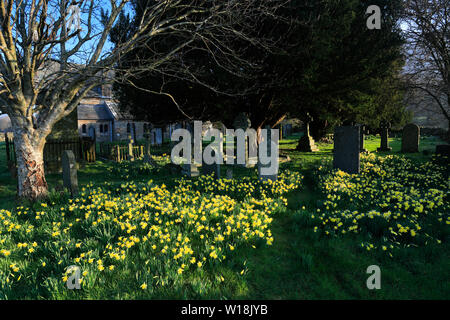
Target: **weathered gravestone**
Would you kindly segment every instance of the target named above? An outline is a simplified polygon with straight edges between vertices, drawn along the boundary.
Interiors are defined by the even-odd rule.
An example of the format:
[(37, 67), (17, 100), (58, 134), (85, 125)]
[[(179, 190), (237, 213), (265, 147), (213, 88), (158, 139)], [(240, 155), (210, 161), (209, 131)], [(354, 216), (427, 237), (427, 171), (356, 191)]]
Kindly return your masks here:
[(360, 129), (360, 153), (368, 153), (368, 152), (367, 148), (366, 150), (364, 145), (365, 141), (365, 135), (364, 130), (365, 132), (365, 126), (363, 125), (359, 125)]
[(199, 176), (200, 173), (198, 169), (199, 166), (197, 164), (193, 164), (187, 163), (189, 164), (182, 164), (182, 174), (187, 176), (190, 177), (195, 177)]
[(204, 160), (202, 163), (202, 174), (207, 175), (215, 174), (214, 175), (214, 176), (216, 179), (220, 179), (220, 164), (215, 163), (211, 164), (207, 164)]
[[(201, 154), (201, 142), (196, 144), (196, 140), (197, 138), (194, 133), (194, 123), (187, 122), (186, 125), (186, 130), (190, 131), (191, 135), (191, 142), (190, 140), (191, 147), (190, 151), (184, 148), (182, 150), (181, 155), (180, 153), (181, 158), (176, 159), (172, 159), (176, 165), (181, 165), (181, 173), (189, 177), (195, 177), (199, 176), (200, 172), (199, 173), (199, 168), (202, 164), (195, 161), (195, 153), (198, 152)], [(172, 140), (171, 144), (174, 145), (174, 143)]]
[(151, 155), (151, 142), (150, 138), (151, 134), (147, 132), (144, 135), (145, 140), (144, 155), (144, 162), (148, 163), (152, 165), (155, 165), (155, 163)]
[(73, 197), (78, 194), (77, 166), (75, 156), (72, 150), (66, 150), (63, 152), (62, 159), (63, 184), (71, 193)]
[(206, 139), (214, 137), (214, 141), (209, 144), (205, 149), (203, 153), (202, 162), (202, 173), (206, 175), (214, 174), (215, 179), (220, 179), (220, 164), (223, 163), (223, 133), (217, 129), (213, 129), (211, 126), (211, 129), (207, 130), (205, 134)]
[(389, 147), (389, 133), (390, 123), (388, 122), (382, 122), (380, 127), (381, 131), (381, 138), (380, 147), (376, 151), (383, 152), (391, 151), (392, 149), (393, 148)]
[(418, 126), (414, 124), (408, 124), (403, 128), (402, 143), (401, 151), (405, 153), (414, 153), (419, 152), (420, 130), (419, 126)]
[(292, 124), (286, 124), (282, 126), (283, 128), (283, 138), (285, 138), (292, 135)]
[(436, 154), (442, 156), (450, 157), (450, 145), (437, 145), (436, 148)]
[(360, 171), (360, 126), (342, 126), (340, 127), (336, 127), (334, 133), (334, 151), (333, 149), (334, 156), (333, 161), (333, 165), (335, 169), (339, 169), (350, 174), (358, 174)]
[(133, 140), (131, 135), (132, 134), (128, 135), (128, 160), (130, 161), (134, 161), (135, 159), (134, 160), (133, 148), (134, 140)]
[[(276, 141), (273, 143), (272, 139), (277, 136), (272, 137), (271, 129), (270, 125), (265, 127), (266, 134), (262, 134), (262, 138), (258, 148), (260, 148), (264, 145), (263, 154), (265, 150), (269, 159), (272, 157), (272, 152), (276, 152), (276, 163), (262, 163), (261, 157), (258, 157), (257, 167), (258, 177), (263, 181), (271, 180), (272, 181), (276, 181), (278, 176), (279, 162), (278, 149), (278, 145)], [(272, 150), (272, 144), (274, 144), (274, 150)]]
[[(253, 167), (257, 162), (257, 157), (249, 157), (249, 149), (256, 150), (257, 148), (257, 144), (256, 139), (252, 139), (248, 136), (246, 136), (244, 146), (244, 160), (245, 160), (244, 164), (239, 164), (248, 168)], [(239, 113), (237, 117), (234, 119), (233, 124), (235, 130), (242, 129), (245, 133), (249, 129), (251, 129), (251, 121), (245, 113)]]

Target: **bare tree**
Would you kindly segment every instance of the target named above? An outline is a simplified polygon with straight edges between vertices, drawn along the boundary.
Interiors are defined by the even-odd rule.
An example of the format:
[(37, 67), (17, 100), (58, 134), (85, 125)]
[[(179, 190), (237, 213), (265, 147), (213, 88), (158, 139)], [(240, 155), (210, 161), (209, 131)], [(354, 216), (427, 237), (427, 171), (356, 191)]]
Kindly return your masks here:
[(405, 73), (405, 78), (410, 89), (416, 92), (420, 91), (429, 96), (434, 100), (436, 106), (435, 111), (439, 112), (449, 121), (449, 134), (450, 132), (450, 17), (450, 0), (405, 0), (405, 31), (407, 43), (406, 49), (407, 61)]
[[(146, 64), (140, 63), (140, 70), (158, 70), (163, 65), (170, 65), (170, 60), (179, 61), (185, 48), (199, 39), (206, 44), (202, 49), (220, 57), (228, 69), (234, 66), (240, 71), (243, 64), (253, 66), (241, 58), (238, 52), (220, 45), (221, 39), (235, 37), (254, 44), (259, 42), (244, 30), (250, 30), (255, 19), (274, 14), (277, 0), (212, 0), (207, 2), (198, 0), (170, 0), (150, 1), (131, 35), (112, 49), (108, 42), (109, 34), (130, 0), (83, 0), (79, 1), (57, 0), (0, 0), (0, 111), (10, 116), (13, 128), (18, 170), (18, 196), (33, 199), (39, 198), (47, 195), (48, 188), (44, 173), (43, 150), (46, 139), (55, 123), (72, 112), (89, 91), (96, 86), (110, 80), (102, 76), (115, 68), (123, 55), (140, 46), (145, 46), (150, 38), (182, 34), (184, 40), (168, 52), (159, 52)], [(190, 72), (188, 68), (184, 68), (185, 74)], [(237, 25), (240, 18), (244, 23)]]

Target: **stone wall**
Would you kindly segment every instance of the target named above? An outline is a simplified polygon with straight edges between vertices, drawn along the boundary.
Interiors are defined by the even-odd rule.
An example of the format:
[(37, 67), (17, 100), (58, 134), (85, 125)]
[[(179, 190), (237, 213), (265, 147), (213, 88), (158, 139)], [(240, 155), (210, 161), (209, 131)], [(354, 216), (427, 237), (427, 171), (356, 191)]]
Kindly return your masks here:
[(120, 121), (115, 121), (114, 126), (114, 139), (115, 141), (119, 141), (128, 140), (128, 135), (135, 131), (135, 136), (134, 134), (133, 139), (139, 140), (143, 140), (144, 138), (144, 124), (147, 122), (138, 122), (131, 120), (122, 120)]

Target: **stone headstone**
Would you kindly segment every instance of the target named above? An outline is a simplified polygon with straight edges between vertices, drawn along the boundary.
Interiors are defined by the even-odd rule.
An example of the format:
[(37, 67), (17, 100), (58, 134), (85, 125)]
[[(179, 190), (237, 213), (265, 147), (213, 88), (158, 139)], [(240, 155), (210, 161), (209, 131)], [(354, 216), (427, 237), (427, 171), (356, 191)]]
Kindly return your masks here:
[(128, 138), (129, 142), (128, 143), (128, 155), (129, 161), (134, 161), (135, 159), (134, 160), (133, 148), (134, 140), (133, 140), (131, 135), (129, 135)]
[(196, 164), (183, 164), (182, 167), (182, 174), (187, 176), (190, 177), (198, 177), (200, 173), (198, 169), (198, 165)]
[(297, 150), (303, 152), (315, 152), (319, 151), (319, 150), (315, 144), (315, 142), (310, 133), (309, 126), (309, 122), (305, 123), (305, 131), (303, 136), (300, 140), (297, 147)]
[(292, 124), (286, 124), (282, 126), (283, 128), (283, 135), (282, 133), (283, 138), (285, 138), (292, 135)]
[(230, 168), (228, 168), (226, 172), (226, 179), (233, 179), (233, 170)]
[(62, 159), (63, 185), (71, 192), (72, 196), (78, 195), (78, 187), (77, 170), (77, 166), (75, 156), (72, 150), (66, 150), (63, 152)]
[(153, 165), (155, 165), (155, 163), (151, 155), (151, 146), (150, 133), (145, 133), (144, 136), (145, 140), (144, 153), (144, 162), (149, 163)]
[(350, 174), (358, 174), (360, 171), (360, 126), (342, 126), (335, 128), (334, 135), (333, 165), (335, 169), (339, 169)]
[(436, 148), (436, 154), (442, 156), (450, 157), (450, 145), (437, 145)]
[(156, 128), (155, 131), (155, 144), (158, 145), (162, 145), (163, 141), (163, 133), (162, 128)]
[(402, 143), (401, 151), (405, 153), (414, 153), (419, 152), (420, 130), (419, 126), (415, 124), (408, 124), (403, 128)]
[[(251, 127), (251, 122), (247, 115), (243, 112), (238, 114), (238, 116), (234, 119), (233, 124), (235, 130), (240, 129), (242, 129), (244, 132)], [(249, 153), (250, 143), (254, 144), (257, 142), (255, 141), (250, 141), (249, 137), (246, 136), (244, 155), (245, 159), (245, 163), (240, 165), (246, 167), (253, 167), (256, 163), (255, 158), (249, 159)]]
[(235, 129), (243, 129), (244, 131), (251, 127), (251, 122), (247, 115), (246, 114), (242, 112), (237, 115), (233, 122), (233, 125)]
[(215, 163), (211, 164), (207, 164), (206, 161), (205, 163), (203, 157), (202, 159), (202, 174), (206, 175), (210, 175), (213, 174), (215, 179), (220, 179), (220, 164)]
[[(263, 168), (266, 168), (271, 167), (271, 164), (263, 164), (261, 163), (259, 158), (258, 157), (257, 166), (257, 170), (259, 179), (263, 181), (272, 180), (272, 181), (276, 181), (278, 177), (278, 155), (277, 153), (276, 160), (277, 161), (274, 172), (270, 174), (268, 174), (263, 172)], [(262, 137), (259, 148), (264, 143), (267, 147), (267, 153), (268, 157), (271, 157), (272, 147), (271, 149), (272, 140), (271, 127), (266, 125), (265, 129), (267, 133), (267, 138), (268, 139), (264, 140), (264, 134)]]
[(389, 133), (390, 123), (382, 123), (381, 126), (381, 138), (380, 147), (376, 151), (383, 152), (391, 151), (392, 149), (393, 148), (389, 147)]

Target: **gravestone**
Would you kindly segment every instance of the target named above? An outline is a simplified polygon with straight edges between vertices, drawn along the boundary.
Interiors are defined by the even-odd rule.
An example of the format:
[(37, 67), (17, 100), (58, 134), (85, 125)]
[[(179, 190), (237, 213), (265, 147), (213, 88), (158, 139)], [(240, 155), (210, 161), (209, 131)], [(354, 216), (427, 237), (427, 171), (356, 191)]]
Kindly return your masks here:
[(233, 127), (236, 129), (242, 129), (245, 131), (249, 128), (251, 127), (251, 122), (247, 115), (245, 113), (241, 112), (236, 117), (233, 122)]
[(304, 134), (300, 140), (297, 147), (297, 150), (303, 152), (315, 152), (319, 151), (319, 150), (315, 144), (314, 140), (310, 134), (310, 130), (309, 125), (312, 120), (312, 118), (308, 113), (306, 121), (305, 122), (305, 127)]
[(145, 140), (144, 155), (144, 162), (148, 163), (152, 165), (155, 165), (155, 163), (151, 155), (151, 148), (150, 133), (146, 132), (144, 135)]
[(442, 156), (450, 157), (450, 145), (437, 145), (436, 148), (436, 154)]
[(365, 126), (363, 125), (359, 125), (360, 129), (360, 153), (368, 153), (368, 151), (369, 150), (365, 149), (364, 142), (365, 136), (364, 132), (365, 130)]
[(408, 153), (414, 153), (419, 152), (420, 130), (419, 126), (415, 124), (408, 124), (403, 128), (402, 143), (401, 152)]
[(132, 134), (128, 135), (128, 141), (129, 139), (128, 146), (128, 155), (129, 161), (134, 161), (133, 148), (134, 140), (133, 140), (131, 135)]
[(360, 171), (360, 126), (341, 126), (335, 128), (334, 135), (333, 165), (334, 169), (339, 169), (350, 174), (358, 174)]
[(391, 151), (392, 149), (393, 148), (389, 147), (389, 133), (390, 123), (388, 122), (382, 122), (380, 127), (381, 129), (381, 140), (380, 147), (376, 151), (383, 152)]
[[(276, 181), (278, 176), (278, 172), (279, 164), (278, 165), (279, 158), (277, 153), (276, 159), (277, 163), (276, 162), (275, 168), (273, 168), (273, 164), (263, 164), (260, 162), (260, 158), (258, 157), (257, 167), (258, 177), (263, 181), (271, 180), (272, 181)], [(266, 125), (265, 129), (267, 133), (267, 138), (265, 141), (264, 136), (265, 135), (262, 135), (262, 139), (259, 147), (261, 147), (261, 144), (265, 144), (267, 147), (267, 155), (270, 159), (272, 151), (271, 145), (272, 143), (271, 127)], [(272, 167), (274, 171), (270, 173), (264, 173), (263, 170), (265, 168), (269, 168)]]
[[(242, 113), (237, 114), (239, 115), (234, 119), (233, 124), (235, 130), (240, 129), (242, 129), (245, 133), (247, 129), (251, 128), (251, 121), (246, 114), (242, 112)], [(245, 163), (240, 165), (246, 167), (252, 167), (256, 164), (256, 159), (252, 158), (253, 159), (249, 159), (249, 151), (250, 145), (252, 142), (253, 146), (257, 142), (255, 141), (250, 141), (249, 137), (246, 136), (245, 145), (244, 155)]]
[(162, 128), (155, 128), (155, 144), (158, 145), (162, 145), (163, 141), (163, 133)]
[(63, 184), (71, 193), (73, 197), (78, 194), (77, 166), (75, 156), (72, 150), (66, 150), (63, 152), (62, 159)]
[(190, 164), (183, 164), (181, 165), (182, 169), (182, 174), (185, 175), (189, 177), (198, 177), (200, 173), (198, 169), (198, 165), (196, 164), (192, 164), (188, 163)]
[(292, 135), (292, 124), (286, 124), (282, 126), (283, 128), (283, 138), (285, 138)]
[(211, 164), (206, 164), (203, 160), (202, 165), (202, 174), (207, 175), (215, 174), (214, 175), (214, 176), (216, 179), (220, 179), (220, 165), (215, 163)]
[[(208, 144), (203, 151), (204, 156), (202, 158), (202, 173), (206, 175), (214, 174), (215, 179), (220, 179), (221, 174), (220, 169), (220, 164), (223, 163), (224, 156), (223, 145), (224, 138), (223, 137), (223, 133), (219, 130), (211, 126), (204, 134), (205, 138), (210, 140), (209, 146)], [(214, 162), (210, 164), (205, 162), (205, 157)], [(211, 140), (214, 138), (213, 142)]]

